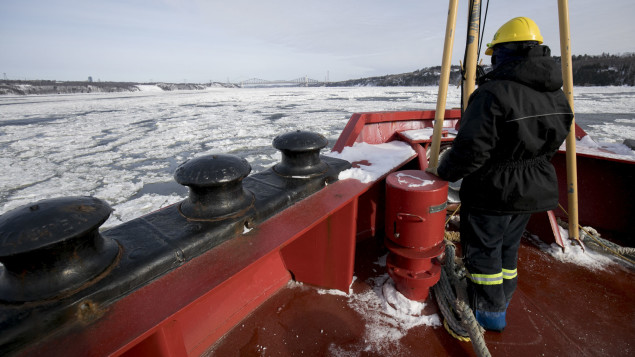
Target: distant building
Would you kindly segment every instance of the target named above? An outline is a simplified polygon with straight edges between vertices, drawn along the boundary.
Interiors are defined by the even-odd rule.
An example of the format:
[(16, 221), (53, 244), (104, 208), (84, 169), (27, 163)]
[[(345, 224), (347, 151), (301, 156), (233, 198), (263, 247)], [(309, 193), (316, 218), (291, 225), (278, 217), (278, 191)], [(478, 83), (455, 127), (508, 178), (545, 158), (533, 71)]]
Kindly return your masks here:
[(92, 84), (93, 80), (92, 76), (88, 76), (88, 82), (91, 82)]

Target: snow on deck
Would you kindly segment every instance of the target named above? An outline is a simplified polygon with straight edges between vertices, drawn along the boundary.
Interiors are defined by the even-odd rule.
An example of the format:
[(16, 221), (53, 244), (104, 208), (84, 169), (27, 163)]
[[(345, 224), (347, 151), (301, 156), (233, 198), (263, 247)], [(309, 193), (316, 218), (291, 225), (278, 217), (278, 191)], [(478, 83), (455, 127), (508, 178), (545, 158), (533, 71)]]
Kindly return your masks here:
[(409, 144), (399, 141), (395, 141), (387, 143), (373, 145), (365, 143), (356, 143), (351, 147), (345, 147), (341, 153), (333, 152), (326, 154), (328, 156), (345, 160), (353, 163), (353, 168), (341, 172), (338, 177), (340, 180), (347, 179), (356, 179), (364, 183), (368, 183), (376, 180), (400, 165), (405, 161), (416, 154)]
[[(420, 140), (428, 140), (432, 139), (433, 134), (434, 130), (433, 128), (425, 128), (421, 129), (408, 130), (399, 132), (407, 138), (413, 141)], [(449, 137), (455, 137), (458, 132), (457, 130), (444, 128), (443, 130), (448, 132)]]
[[(370, 288), (357, 293), (353, 291), (352, 286), (356, 281), (355, 276), (347, 295), (338, 290), (317, 289), (318, 293), (342, 296), (346, 296), (348, 306), (364, 317), (365, 324), (364, 339), (365, 343), (364, 352), (390, 355), (410, 329), (420, 326), (441, 327), (441, 320), (438, 314), (425, 315), (426, 302), (411, 301), (398, 291), (387, 273), (366, 280)], [(331, 355), (343, 356), (348, 355), (352, 352), (339, 346), (331, 346), (330, 351)], [(374, 262), (377, 271), (386, 271), (387, 253)], [(288, 286), (292, 288), (303, 287), (302, 283), (291, 281)]]
[(538, 237), (534, 235), (530, 236), (530, 241), (542, 251), (550, 255), (561, 262), (575, 264), (579, 266), (585, 267), (591, 270), (603, 270), (610, 265), (618, 264), (618, 260), (615, 257), (588, 249), (584, 249), (578, 244), (571, 241), (567, 230), (559, 227), (560, 232), (563, 238), (564, 250), (555, 243), (547, 244)]

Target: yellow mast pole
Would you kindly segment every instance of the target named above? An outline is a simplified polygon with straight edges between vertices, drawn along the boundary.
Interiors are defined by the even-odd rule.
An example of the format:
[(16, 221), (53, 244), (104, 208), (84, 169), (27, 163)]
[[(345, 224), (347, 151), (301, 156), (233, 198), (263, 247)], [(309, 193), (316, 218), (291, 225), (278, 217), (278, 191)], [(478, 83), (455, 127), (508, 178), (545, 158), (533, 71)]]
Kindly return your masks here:
[(481, 0), (470, 0), (468, 12), (471, 11), (468, 15), (468, 26), (467, 43), (465, 63), (463, 64), (465, 68), (465, 79), (463, 87), (463, 108), (467, 107), (469, 97), (475, 89), (476, 75), (476, 69), (478, 54), (479, 30)]
[[(574, 239), (579, 240), (578, 219), (578, 199), (577, 176), (576, 149), (575, 124), (575, 117), (566, 140), (567, 187), (568, 193), (569, 227), (569, 236)], [(572, 66), (570, 43), (570, 36), (569, 13), (568, 0), (558, 0), (560, 38), (561, 56), (561, 60), (563, 83), (563, 90), (567, 98), (572, 109), (574, 108), (573, 91)]]
[(429, 167), (437, 167), (440, 148), (441, 134), (442, 133), (445, 110), (451, 69), (451, 61), (458, 5), (458, 0), (450, 0), (448, 13), (442, 62), (442, 66), (437, 99), (435, 115), (434, 130), (432, 140)]

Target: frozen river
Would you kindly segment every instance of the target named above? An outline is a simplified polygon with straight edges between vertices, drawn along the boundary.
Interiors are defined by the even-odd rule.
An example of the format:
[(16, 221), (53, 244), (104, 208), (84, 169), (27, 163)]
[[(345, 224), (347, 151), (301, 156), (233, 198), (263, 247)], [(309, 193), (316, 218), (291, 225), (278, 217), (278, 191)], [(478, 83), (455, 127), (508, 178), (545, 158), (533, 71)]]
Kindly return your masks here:
[[(434, 109), (437, 95), (437, 87), (356, 87), (352, 88), (308, 88), (212, 89), (204, 91), (181, 91), (169, 92), (147, 91), (127, 93), (35, 96), (0, 96), (0, 164), (3, 170), (0, 185), (0, 214), (21, 205), (47, 198), (76, 195), (96, 196), (109, 202), (116, 210), (103, 227), (113, 226), (183, 199), (187, 194), (187, 189), (173, 182), (173, 173), (179, 164), (192, 157), (212, 153), (231, 153), (246, 158), (252, 165), (252, 172), (261, 171), (279, 161), (280, 156), (271, 145), (273, 138), (282, 133), (299, 129), (313, 131), (324, 135), (333, 144), (353, 112)], [(576, 120), (597, 142), (621, 142), (626, 138), (635, 139), (635, 87), (580, 87), (575, 89)], [(451, 87), (447, 107), (457, 107), (459, 103), (459, 90)]]

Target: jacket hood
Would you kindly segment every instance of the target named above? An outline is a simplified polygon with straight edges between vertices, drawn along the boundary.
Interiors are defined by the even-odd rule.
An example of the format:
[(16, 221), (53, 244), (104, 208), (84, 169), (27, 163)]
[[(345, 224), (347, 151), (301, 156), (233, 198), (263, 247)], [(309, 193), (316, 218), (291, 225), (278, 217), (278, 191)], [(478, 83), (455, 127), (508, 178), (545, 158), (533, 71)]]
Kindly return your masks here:
[(560, 66), (555, 61), (551, 56), (551, 52), (549, 47), (540, 45), (532, 48), (527, 52), (527, 55), (520, 59), (508, 61), (499, 65), (497, 68), (480, 78), (479, 85), (491, 80), (509, 80), (520, 83), (542, 92), (549, 92), (557, 90), (561, 88), (563, 84)]

